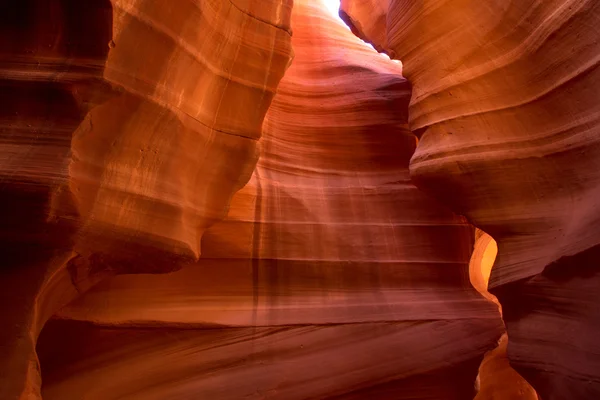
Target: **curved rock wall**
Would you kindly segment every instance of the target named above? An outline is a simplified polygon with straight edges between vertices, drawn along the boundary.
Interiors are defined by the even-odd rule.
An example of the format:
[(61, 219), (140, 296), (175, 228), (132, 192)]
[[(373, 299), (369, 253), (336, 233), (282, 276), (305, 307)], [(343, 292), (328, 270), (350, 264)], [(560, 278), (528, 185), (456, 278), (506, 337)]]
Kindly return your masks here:
[[(496, 399), (509, 400), (538, 400), (537, 394), (530, 384), (511, 367), (507, 355), (508, 336), (503, 334), (496, 348), (486, 354), (480, 366), (477, 380), (478, 392), (474, 400), (492, 400)], [(488, 286), (491, 270), (498, 252), (497, 244), (493, 238), (481, 230), (477, 230), (475, 246), (470, 263), (470, 280), (474, 287), (485, 297), (496, 304), (501, 311), (500, 304), (495, 296), (488, 292)]]
[(410, 113), (411, 129), (422, 137), (411, 163), (411, 175), (417, 186), (432, 194), (497, 239), (499, 251), (490, 282), (491, 290), (501, 302), (509, 337), (508, 354), (512, 365), (533, 384), (543, 399), (590, 399), (600, 396), (600, 348), (595, 338), (600, 318), (600, 308), (595, 295), (600, 279), (598, 260), (600, 205), (600, 155), (599, 116), (600, 69), (598, 65), (600, 35), (594, 27), (600, 22), (600, 2), (580, 0), (560, 1), (508, 1), (430, 0), (417, 2), (405, 0), (371, 1), (386, 4), (388, 11), (383, 25), (352, 6), (364, 1), (347, 0), (344, 5), (356, 30), (376, 41), (386, 38), (379, 45), (403, 60), (407, 77), (413, 85)]
[(123, 272), (167, 272), (199, 258), (202, 231), (226, 215), (231, 196), (248, 181), (257, 159), (257, 144), (263, 119), (278, 83), (291, 60), (289, 20), (292, 0), (222, 2), (218, 0), (165, 2), (142, 0), (87, 1), (61, 0), (52, 2), (28, 0), (0, 4), (0, 95), (1, 102), (0, 173), (3, 262), (0, 281), (2, 308), (0, 342), (0, 398), (39, 398), (39, 374), (33, 345), (44, 323), (56, 310), (104, 277)]
[[(184, 0), (24, 1), (0, 4), (0, 186), (3, 262), (0, 272), (0, 398), (39, 399), (41, 381), (35, 346), (44, 323), (54, 314), (38, 342), (45, 399), (178, 398), (409, 398), (461, 400), (475, 396), (474, 380), (479, 366), (479, 398), (535, 398), (535, 393), (509, 365), (509, 361), (545, 399), (592, 399), (600, 395), (600, 351), (595, 336), (600, 315), (597, 299), (599, 224), (598, 68), (600, 3), (594, 1), (342, 0), (342, 16), (356, 33), (390, 56), (402, 59), (414, 93), (402, 75), (402, 67), (371, 51), (313, 1), (296, 0), (291, 23), (292, 0)], [(469, 266), (475, 232), (467, 220), (489, 233), (498, 243), (498, 257), (490, 279), (490, 290), (500, 301), (508, 335), (497, 341), (504, 329), (483, 275), (473, 283), (488, 301), (469, 284), (469, 271), (486, 264), (485, 235), (479, 237)], [(296, 61), (282, 78), (292, 59), (291, 26)]]
[(406, 111), (411, 92), (400, 66), (363, 45), (344, 25), (328, 16), (321, 5), (305, 0), (295, 2), (292, 20), (295, 60), (285, 75), (265, 119), (259, 162), (249, 183), (234, 196), (228, 218), (209, 229), (202, 239), (201, 261), (169, 275), (122, 275), (105, 281), (60, 311), (44, 332), (39, 345), (46, 399), (90, 398), (103, 400), (128, 396), (147, 399), (186, 398), (240, 399), (249, 398), (307, 399), (312, 398), (466, 399), (474, 396), (474, 382), (483, 354), (494, 347), (503, 330), (496, 307), (477, 293), (469, 283), (468, 267), (475, 232), (467, 222), (422, 193), (410, 182), (408, 164), (417, 143), (407, 126)]

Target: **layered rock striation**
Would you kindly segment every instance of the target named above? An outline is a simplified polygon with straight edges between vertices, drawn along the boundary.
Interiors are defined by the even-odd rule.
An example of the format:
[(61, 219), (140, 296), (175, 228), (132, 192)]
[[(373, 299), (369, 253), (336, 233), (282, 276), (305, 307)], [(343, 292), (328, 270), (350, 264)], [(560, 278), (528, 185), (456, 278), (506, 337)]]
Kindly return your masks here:
[(1, 108), (0, 167), (1, 229), (4, 253), (0, 284), (2, 306), (0, 342), (0, 398), (5, 399), (39, 398), (39, 374), (34, 345), (44, 323), (55, 311), (100, 280), (113, 274), (137, 272), (167, 272), (199, 259), (202, 231), (226, 215), (231, 196), (248, 181), (258, 157), (257, 144), (264, 116), (279, 82), (291, 60), (290, 27), (291, 0), (158, 2), (145, 0), (43, 1), (27, 0), (0, 4), (0, 84)]
[[(406, 75), (413, 85), (409, 116), (411, 129), (422, 138), (411, 162), (411, 176), (419, 188), (433, 195), (491, 235), (498, 243), (499, 251), (489, 285), (501, 303), (509, 338), (508, 355), (512, 365), (533, 385), (543, 399), (590, 399), (600, 396), (600, 349), (595, 339), (600, 316), (596, 294), (600, 279), (598, 264), (600, 204), (599, 190), (600, 144), (598, 113), (600, 35), (595, 28), (600, 20), (600, 3), (593, 1), (490, 1), (430, 0), (418, 2), (402, 0), (344, 0), (342, 5), (355, 31), (404, 62)], [(385, 17), (376, 18), (365, 11), (369, 5), (385, 10)]]
[(212, 398), (219, 399), (266, 398), (289, 399), (334, 398), (463, 399), (475, 396), (474, 382), (484, 353), (494, 348), (503, 330), (497, 307), (479, 294), (469, 283), (469, 265), (475, 230), (463, 219), (419, 191), (410, 181), (408, 165), (417, 141), (408, 129), (406, 112), (411, 88), (403, 77), (401, 64), (392, 62), (365, 46), (343, 24), (327, 15), (319, 3), (296, 0), (292, 16), (294, 60), (280, 84), (264, 121), (260, 158), (249, 183), (233, 197), (228, 217), (204, 232), (199, 261), (169, 275), (122, 275), (106, 280), (57, 313), (40, 339), (39, 349), (44, 380), (44, 399), (176, 398)]
[[(3, 264), (0, 268), (0, 399), (283, 399), (537, 399), (594, 399), (600, 396), (600, 350), (595, 340), (600, 318), (596, 293), (599, 286), (600, 152), (598, 125), (600, 3), (593, 1), (343, 0), (340, 14), (352, 31), (325, 12), (321, 3), (307, 0), (185, 0), (170, 3), (152, 0), (24, 1), (0, 4), (0, 202)], [(357, 35), (404, 64), (393, 62), (364, 45)]]

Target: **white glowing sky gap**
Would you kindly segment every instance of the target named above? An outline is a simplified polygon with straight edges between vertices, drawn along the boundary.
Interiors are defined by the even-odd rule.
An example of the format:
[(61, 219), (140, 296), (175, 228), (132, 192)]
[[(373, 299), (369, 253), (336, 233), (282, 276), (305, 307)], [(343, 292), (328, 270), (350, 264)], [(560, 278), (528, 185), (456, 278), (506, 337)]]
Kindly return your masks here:
[(340, 0), (322, 0), (322, 1), (327, 9), (330, 13), (332, 15), (337, 18), (339, 18), (339, 16), (338, 12), (340, 5)]
[[(349, 29), (339, 16), (340, 0), (321, 0), (321, 1), (330, 14), (340, 21), (345, 27)], [(374, 50), (375, 50), (371, 44), (365, 42), (365, 45), (370, 47)], [(389, 57), (385, 54), (381, 54), (380, 52), (380, 55), (384, 57), (389, 59)], [(396, 62), (400, 62), (397, 60), (392, 60), (392, 61)]]

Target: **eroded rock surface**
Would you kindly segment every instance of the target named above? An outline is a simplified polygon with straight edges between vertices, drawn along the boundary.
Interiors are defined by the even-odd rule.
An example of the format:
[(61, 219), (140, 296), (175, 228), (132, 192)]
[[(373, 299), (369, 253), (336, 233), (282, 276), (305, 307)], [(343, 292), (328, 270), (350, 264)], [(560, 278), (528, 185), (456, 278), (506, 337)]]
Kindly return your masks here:
[(199, 258), (201, 235), (206, 228), (226, 215), (231, 196), (247, 182), (254, 168), (262, 122), (276, 88), (291, 59), (289, 20), (292, 1), (193, 1), (161, 2), (144, 0), (46, 1), (27, 0), (0, 4), (0, 94), (1, 98), (0, 177), (2, 208), (3, 267), (1, 272), (0, 395), (2, 399), (39, 398), (39, 375), (34, 345), (43, 324), (56, 310), (108, 275), (130, 272), (168, 272)]
[[(44, 373), (44, 399), (79, 398), (84, 392), (89, 399), (134, 398), (296, 399), (325, 398), (466, 399), (475, 395), (474, 381), (484, 352), (494, 348), (503, 330), (496, 306), (477, 293), (469, 283), (469, 263), (475, 231), (467, 222), (421, 192), (410, 182), (408, 164), (417, 143), (407, 126), (407, 108), (411, 90), (400, 67), (365, 46), (344, 25), (328, 16), (319, 3), (297, 0), (292, 15), (294, 61), (281, 82), (265, 120), (259, 162), (249, 183), (233, 197), (228, 218), (209, 229), (203, 236), (201, 261), (169, 275), (123, 275), (105, 281), (60, 311), (48, 327), (39, 345)], [(106, 384), (92, 385), (102, 379)]]
[[(496, 399), (509, 400), (538, 400), (537, 394), (531, 385), (511, 367), (507, 355), (508, 336), (503, 334), (496, 348), (486, 354), (480, 366), (477, 380), (478, 392), (474, 400), (492, 400)], [(476, 233), (475, 247), (470, 262), (470, 278), (473, 285), (482, 295), (497, 305), (501, 313), (501, 307), (496, 297), (488, 292), (488, 287), (491, 270), (498, 252), (497, 244), (493, 238), (484, 232), (478, 229)]]
[[(413, 85), (410, 113), (410, 128), (422, 138), (411, 162), (411, 175), (418, 187), (433, 195), (495, 238), (499, 247), (498, 258), (492, 272), (490, 287), (502, 305), (509, 338), (508, 353), (511, 363), (536, 389), (543, 399), (591, 399), (600, 396), (600, 347), (595, 339), (600, 321), (600, 309), (596, 297), (600, 281), (598, 258), (600, 206), (599, 67), (600, 35), (595, 27), (600, 21), (600, 3), (593, 1), (511, 1), (429, 0), (416, 2), (405, 0), (344, 0), (343, 6), (356, 31), (404, 62), (406, 75)], [(385, 4), (386, 16), (375, 19), (363, 11), (365, 3)]]
[[(594, 1), (342, 0), (342, 14), (352, 33), (313, 0), (292, 0), (91, 0), (23, 1), (0, 4), (0, 199), (3, 264), (0, 270), (0, 399), (74, 399), (310, 399), (536, 399), (531, 383), (544, 400), (600, 398), (600, 349), (595, 338), (598, 330), (600, 153), (598, 123), (600, 3)], [(352, 32), (405, 65), (394, 63), (364, 46)], [(487, 290), (493, 238), (498, 242), (498, 255)], [(470, 222), (492, 235), (476, 233)]]

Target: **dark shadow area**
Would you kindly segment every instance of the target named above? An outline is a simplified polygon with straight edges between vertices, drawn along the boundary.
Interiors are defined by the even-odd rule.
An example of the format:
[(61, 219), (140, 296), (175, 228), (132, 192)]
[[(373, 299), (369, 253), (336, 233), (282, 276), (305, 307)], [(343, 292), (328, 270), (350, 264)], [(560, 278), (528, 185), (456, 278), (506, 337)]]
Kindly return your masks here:
[(53, 259), (58, 259), (70, 251), (77, 228), (77, 214), (67, 187), (67, 171), (70, 154), (71, 136), (85, 115), (73, 93), (74, 86), (83, 87), (101, 79), (102, 69), (109, 50), (108, 44), (112, 34), (112, 6), (109, 0), (82, 1), (78, 0), (21, 0), (0, 2), (0, 132), (0, 249), (4, 255), (0, 269), (0, 323), (3, 327), (0, 334), (0, 398), (13, 400), (20, 396), (27, 382), (25, 376), (32, 350), (29, 335), (32, 323), (31, 318), (42, 283), (47, 277)]

